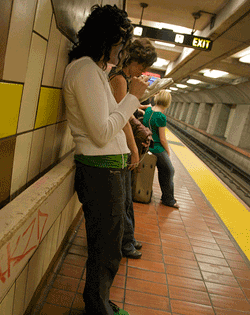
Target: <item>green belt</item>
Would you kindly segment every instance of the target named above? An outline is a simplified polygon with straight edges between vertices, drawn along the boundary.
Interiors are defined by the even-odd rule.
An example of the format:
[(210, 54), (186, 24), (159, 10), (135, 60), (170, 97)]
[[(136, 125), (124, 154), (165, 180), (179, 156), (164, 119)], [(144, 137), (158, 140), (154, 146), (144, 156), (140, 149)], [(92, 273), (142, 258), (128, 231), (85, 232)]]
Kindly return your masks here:
[(107, 155), (89, 156), (80, 154), (78, 155), (74, 155), (75, 160), (87, 165), (95, 167), (104, 168), (122, 168), (127, 166), (127, 164), (128, 154), (112, 155)]

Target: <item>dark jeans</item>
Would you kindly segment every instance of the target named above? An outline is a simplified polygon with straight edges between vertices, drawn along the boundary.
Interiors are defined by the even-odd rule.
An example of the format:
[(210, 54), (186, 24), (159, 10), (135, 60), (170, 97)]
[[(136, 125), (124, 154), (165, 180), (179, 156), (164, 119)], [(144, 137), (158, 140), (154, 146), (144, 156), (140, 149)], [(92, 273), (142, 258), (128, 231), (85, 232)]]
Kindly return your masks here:
[(174, 184), (173, 180), (174, 174), (175, 171), (170, 159), (166, 151), (164, 151), (160, 153), (153, 153), (157, 158), (157, 163), (156, 165), (158, 169), (158, 177), (160, 186), (162, 193), (162, 198), (161, 196), (162, 202), (166, 205), (173, 206), (176, 202), (175, 198), (174, 197)]
[(111, 315), (115, 314), (109, 304), (109, 299), (110, 289), (119, 266), (122, 257), (121, 246), (124, 228), (125, 176), (125, 170), (117, 169), (107, 169), (97, 168), (85, 165), (76, 161), (75, 187), (79, 200), (83, 205), (87, 235), (88, 251), (86, 282), (83, 296), (85, 303), (86, 314), (105, 315)]
[(126, 168), (125, 175), (125, 188), (126, 186), (125, 195), (125, 205), (124, 226), (124, 233), (122, 241), (122, 250), (123, 254), (125, 254), (135, 249), (134, 244), (135, 243), (134, 232), (135, 224), (134, 213), (132, 196), (131, 177), (131, 171), (127, 169)]

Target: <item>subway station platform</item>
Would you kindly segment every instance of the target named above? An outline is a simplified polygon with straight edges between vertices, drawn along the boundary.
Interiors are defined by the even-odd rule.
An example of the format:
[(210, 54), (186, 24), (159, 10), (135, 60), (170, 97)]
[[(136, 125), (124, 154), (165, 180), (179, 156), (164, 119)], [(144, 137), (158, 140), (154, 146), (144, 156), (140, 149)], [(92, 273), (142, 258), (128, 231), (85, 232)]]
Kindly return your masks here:
[[(161, 194), (156, 169), (153, 186), (153, 196), (150, 204), (134, 203), (136, 223), (135, 235), (137, 240), (142, 242), (142, 258), (138, 260), (123, 258), (117, 275), (111, 290), (111, 300), (122, 308), (128, 311), (130, 315), (213, 315), (245, 315), (250, 314), (250, 275), (249, 252), (250, 248), (249, 221), (249, 209), (212, 174), (214, 183), (210, 183), (210, 172), (202, 162), (198, 162), (191, 152), (181, 155), (181, 150), (189, 150), (168, 131), (168, 137), (171, 149), (171, 157), (175, 170), (175, 196), (181, 208), (176, 209), (162, 205), (160, 201)], [(83, 215), (80, 221), (50, 276), (46, 286), (42, 288), (33, 315), (81, 315), (84, 307), (82, 296), (85, 282), (85, 268), (87, 256), (87, 247)], [(214, 193), (210, 186), (217, 190), (217, 198), (215, 202), (210, 195)]]

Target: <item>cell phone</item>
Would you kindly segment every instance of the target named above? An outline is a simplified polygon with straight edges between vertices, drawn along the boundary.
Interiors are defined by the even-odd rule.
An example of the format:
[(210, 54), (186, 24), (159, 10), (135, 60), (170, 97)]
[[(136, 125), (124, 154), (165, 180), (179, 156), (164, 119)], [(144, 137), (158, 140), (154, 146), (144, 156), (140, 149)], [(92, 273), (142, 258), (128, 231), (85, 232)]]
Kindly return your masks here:
[(150, 77), (148, 81), (149, 82), (149, 86), (158, 78), (154, 77)]

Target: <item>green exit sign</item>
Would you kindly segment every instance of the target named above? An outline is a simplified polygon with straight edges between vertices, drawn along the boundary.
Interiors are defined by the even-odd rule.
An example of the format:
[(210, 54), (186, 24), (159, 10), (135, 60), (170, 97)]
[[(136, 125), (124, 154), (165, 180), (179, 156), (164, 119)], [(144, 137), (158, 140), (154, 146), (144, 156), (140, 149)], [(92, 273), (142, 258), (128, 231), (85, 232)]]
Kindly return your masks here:
[(208, 38), (201, 37), (193, 35), (186, 34), (176, 33), (171, 30), (165, 29), (159, 29), (146, 26), (138, 25), (134, 25), (134, 35), (145, 37), (155, 40), (160, 40), (166, 42), (172, 43), (176, 45), (188, 47), (205, 51), (210, 51), (212, 48), (213, 41), (212, 41)]

